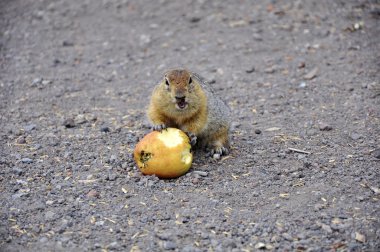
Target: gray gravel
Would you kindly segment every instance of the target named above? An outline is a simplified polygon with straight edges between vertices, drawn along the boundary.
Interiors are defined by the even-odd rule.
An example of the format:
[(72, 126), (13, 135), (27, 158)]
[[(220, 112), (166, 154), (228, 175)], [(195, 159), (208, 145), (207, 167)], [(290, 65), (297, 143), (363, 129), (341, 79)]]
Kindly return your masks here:
[[(380, 109), (379, 59), (380, 46), (378, 42), (380, 5), (378, 1), (269, 1), (145, 1), (68, 1), (14, 1), (0, 1), (0, 193), (0, 251), (7, 251), (355, 251), (380, 251), (380, 165)], [(232, 109), (231, 153), (217, 162), (207, 158), (202, 150), (195, 150), (193, 167), (188, 174), (174, 180), (161, 180), (154, 176), (143, 176), (135, 165), (131, 154), (135, 145), (150, 129), (144, 113), (151, 90), (164, 71), (174, 67), (185, 67), (204, 76)]]

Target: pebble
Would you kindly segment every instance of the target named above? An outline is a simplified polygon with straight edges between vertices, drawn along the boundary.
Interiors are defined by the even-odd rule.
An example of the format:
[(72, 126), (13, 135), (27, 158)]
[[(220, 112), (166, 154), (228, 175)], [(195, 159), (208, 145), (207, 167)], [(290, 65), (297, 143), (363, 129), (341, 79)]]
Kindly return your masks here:
[(29, 132), (35, 129), (36, 129), (37, 125), (36, 127), (36, 124), (32, 124), (25, 126), (24, 129), (26, 132)]
[(102, 127), (100, 129), (101, 132), (106, 133), (110, 132), (110, 128), (106, 126)]
[(112, 163), (110, 164), (116, 163), (117, 159), (117, 156), (113, 154), (113, 155), (110, 156), (109, 163)]
[(108, 175), (108, 180), (111, 181), (115, 181), (117, 177), (117, 174), (113, 173), (112, 173)]
[(198, 182), (200, 181), (199, 178), (195, 178), (190, 181), (194, 184), (200, 183)]
[(34, 144), (33, 147), (34, 150), (38, 150), (42, 148), (41, 144)]
[(12, 168), (12, 173), (17, 174), (15, 175), (21, 176), (24, 172), (24, 170), (20, 168), (16, 167)]
[(259, 129), (256, 129), (255, 132), (255, 134), (261, 134), (263, 132)]
[(157, 238), (159, 238), (161, 240), (168, 241), (166, 240), (171, 240), (172, 236), (173, 238), (173, 233), (169, 232), (164, 232), (162, 233), (157, 233), (155, 234)]
[(208, 176), (208, 173), (204, 171), (194, 171), (193, 173), (201, 176), (204, 177)]
[(355, 141), (361, 138), (362, 136), (362, 135), (355, 132), (353, 132), (353, 134), (352, 132), (350, 136), (351, 138), (351, 139)]
[(332, 230), (330, 226), (325, 224), (321, 224), (321, 228), (328, 233), (332, 233)]
[(251, 73), (255, 72), (255, 67), (252, 67), (248, 69), (247, 68), (246, 73)]
[(175, 250), (177, 248), (177, 244), (171, 241), (165, 241), (163, 244), (163, 248), (166, 250)]
[(304, 79), (309, 80), (310, 80), (316, 77), (318, 72), (318, 67), (316, 67), (314, 68), (308, 72), (308, 73), (304, 75)]
[(96, 221), (95, 224), (97, 226), (103, 226), (105, 222), (106, 221), (101, 220), (100, 221)]
[(107, 249), (112, 250), (119, 250), (120, 248), (120, 244), (117, 242), (115, 241), (107, 245)]
[(282, 236), (283, 238), (289, 241), (293, 241), (293, 240), (292, 236), (288, 233), (283, 233)]
[(375, 158), (380, 159), (380, 149), (376, 149), (376, 150), (372, 152), (372, 154)]
[(74, 45), (74, 43), (70, 41), (66, 41), (66, 40), (62, 42), (62, 46), (66, 47), (70, 47)]
[(231, 130), (235, 130), (241, 126), (241, 124), (242, 123), (238, 122), (235, 121), (231, 123)]
[(48, 200), (44, 203), (49, 206), (54, 204), (54, 201), (52, 200)]
[(55, 219), (56, 215), (55, 213), (51, 211), (47, 211), (45, 214), (45, 220), (50, 221)]
[(98, 198), (100, 195), (98, 191), (94, 190), (90, 190), (87, 194), (87, 197), (92, 198)]
[(215, 160), (219, 160), (220, 158), (220, 154), (219, 153), (215, 153), (214, 155), (213, 153), (213, 159)]
[(23, 163), (29, 164), (33, 162), (33, 160), (29, 158), (22, 158), (21, 161)]
[(201, 19), (201, 17), (192, 17), (188, 20), (192, 23), (196, 23), (200, 21)]
[(195, 246), (189, 245), (187, 245), (183, 247), (181, 251), (182, 252), (197, 252), (202, 250), (198, 250), (200, 249), (193, 247)]
[(265, 249), (266, 247), (265, 243), (261, 242), (259, 242), (255, 245), (255, 249)]
[(16, 144), (26, 144), (26, 138), (23, 136), (22, 136), (18, 138), (16, 142), (18, 143)]
[(277, 69), (273, 66), (271, 67), (269, 67), (264, 70), (264, 72), (270, 74), (275, 72), (276, 70)]
[(65, 126), (67, 128), (72, 128), (76, 126), (75, 122), (73, 118), (68, 118), (63, 121), (63, 126)]
[(37, 78), (33, 79), (33, 80), (31, 84), (31, 87), (37, 87), (40, 83), (41, 85), (42, 79), (43, 78)]
[(306, 87), (306, 83), (305, 82), (301, 82), (298, 87), (301, 88), (305, 88)]
[(319, 125), (319, 129), (322, 131), (329, 131), (333, 129), (332, 126), (329, 125), (329, 124), (322, 122), (320, 122)]
[(23, 196), (27, 196), (30, 194), (25, 192), (19, 192), (21, 193), (16, 193), (12, 195), (12, 199), (17, 199)]
[(45, 243), (49, 240), (48, 239), (47, 237), (43, 237), (39, 239), (39, 242), (41, 243)]

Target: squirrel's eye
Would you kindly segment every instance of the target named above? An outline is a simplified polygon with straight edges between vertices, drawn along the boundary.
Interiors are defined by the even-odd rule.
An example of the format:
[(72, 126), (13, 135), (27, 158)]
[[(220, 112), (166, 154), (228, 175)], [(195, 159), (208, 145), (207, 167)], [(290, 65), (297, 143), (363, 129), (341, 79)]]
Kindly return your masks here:
[(192, 82), (192, 78), (190, 76), (189, 83), (190, 85)]
[(165, 79), (165, 83), (168, 87), (169, 85), (169, 83), (167, 79)]

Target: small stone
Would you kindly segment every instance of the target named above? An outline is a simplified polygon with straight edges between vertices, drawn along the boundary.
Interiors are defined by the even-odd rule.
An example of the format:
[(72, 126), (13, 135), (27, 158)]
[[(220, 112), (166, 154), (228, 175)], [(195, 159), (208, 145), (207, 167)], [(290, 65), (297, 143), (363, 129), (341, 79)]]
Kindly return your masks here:
[(18, 138), (16, 142), (18, 143), (16, 144), (26, 144), (26, 138), (23, 136), (22, 136)]
[(33, 160), (29, 158), (22, 158), (21, 162), (24, 163), (29, 164), (33, 162)]
[(100, 131), (104, 133), (106, 133), (110, 132), (110, 128), (106, 126), (102, 127), (101, 127)]
[(113, 242), (107, 245), (107, 249), (112, 250), (119, 250), (120, 248), (120, 247), (119, 243), (115, 241), (116, 242)]
[(70, 47), (74, 45), (74, 43), (70, 41), (66, 41), (66, 40), (62, 42), (62, 46), (66, 47)]
[(51, 211), (47, 211), (45, 214), (45, 220), (50, 221), (55, 219), (56, 215), (55, 213)]
[(204, 177), (208, 176), (208, 173), (204, 171), (194, 171), (193, 173), (201, 176)]
[(255, 134), (261, 134), (263, 132), (259, 129), (255, 129)]
[(253, 33), (252, 36), (254, 40), (259, 41), (263, 41), (263, 39), (262, 35), (261, 35), (258, 33)]
[(301, 62), (298, 64), (298, 68), (304, 68), (306, 66), (305, 62)]
[(166, 250), (175, 250), (177, 247), (176, 243), (175, 243), (171, 241), (165, 241), (163, 244), (163, 248)]
[(376, 149), (376, 150), (372, 152), (372, 154), (375, 158), (380, 159), (380, 148), (378, 149)]
[(196, 23), (200, 21), (202, 19), (199, 17), (192, 17), (188, 20), (192, 23)]
[(316, 77), (316, 76), (318, 72), (318, 67), (316, 67), (314, 68), (308, 72), (308, 73), (304, 75), (304, 79), (309, 80), (310, 80)]
[(64, 120), (63, 125), (67, 128), (72, 128), (76, 126), (75, 123), (74, 119), (72, 118), (68, 118)]
[(12, 195), (12, 199), (17, 199), (22, 197), (23, 196), (28, 196), (29, 194), (30, 193), (21, 192), (20, 193), (16, 193)]
[(112, 173), (108, 175), (108, 180), (111, 181), (115, 181), (117, 177), (117, 175), (113, 173)]
[(215, 160), (219, 160), (221, 156), (220, 155), (219, 153), (215, 153), (214, 155), (213, 153), (213, 159)]
[(34, 144), (33, 147), (34, 150), (38, 150), (42, 148), (43, 147), (39, 144)]
[(52, 200), (48, 200), (44, 203), (49, 206), (50, 206), (54, 204), (54, 201)]
[(117, 160), (117, 156), (115, 155), (111, 155), (110, 160), (109, 158), (109, 163), (115, 163)]
[(41, 243), (44, 243), (48, 242), (48, 238), (47, 237), (43, 237), (39, 239), (40, 244)]
[(97, 226), (103, 226), (105, 222), (102, 220), (100, 221), (96, 221), (95, 224)]
[(198, 184), (199, 182), (199, 178), (195, 178), (190, 181), (194, 184)]
[(40, 83), (41, 85), (42, 79), (42, 78), (36, 78), (32, 81), (31, 86), (32, 87), (37, 87)]
[(277, 69), (273, 66), (267, 68), (263, 71), (266, 73), (270, 74), (275, 72), (276, 70)]
[(26, 126), (25, 125), (24, 130), (27, 132), (29, 132), (35, 129), (36, 127), (36, 125), (35, 124), (31, 124)]
[(242, 123), (238, 122), (235, 121), (231, 123), (231, 130), (234, 130), (240, 127), (242, 125), (240, 124)]
[(61, 63), (61, 60), (59, 59), (54, 59), (53, 61), (53, 65), (56, 66)]
[(67, 200), (64, 198), (59, 198), (57, 201), (58, 204), (61, 204), (65, 202)]
[(12, 169), (12, 173), (13, 173), (19, 176), (23, 174), (24, 172), (21, 168), (15, 167)]
[(100, 196), (99, 192), (98, 192), (95, 190), (91, 190), (87, 193), (87, 197), (92, 198), (98, 198)]
[(266, 247), (265, 243), (261, 242), (259, 242), (255, 245), (255, 249), (265, 249)]
[(283, 238), (289, 241), (293, 241), (293, 239), (291, 235), (287, 233), (283, 233), (282, 236)]
[(200, 249), (193, 247), (195, 246), (190, 245), (186, 245), (182, 248), (181, 252), (196, 252), (201, 251)]
[(246, 73), (251, 73), (255, 72), (255, 67), (252, 67), (248, 69), (247, 68)]
[(332, 233), (332, 230), (330, 226), (325, 224), (321, 224), (321, 228), (328, 233)]
[(42, 80), (42, 83), (41, 81), (42, 86), (45, 86), (52, 83), (52, 81), (50, 80)]
[(364, 235), (357, 232), (355, 232), (355, 240), (360, 241), (358, 242), (365, 243), (366, 241), (366, 237)]
[(306, 83), (305, 82), (301, 82), (298, 87), (301, 88), (305, 88), (306, 87)]
[(350, 136), (351, 138), (351, 139), (355, 141), (361, 138), (363, 136), (355, 132), (353, 132), (353, 134), (352, 132)]
[(333, 129), (332, 126), (329, 125), (329, 124), (322, 122), (320, 122), (319, 125), (319, 129), (322, 131), (329, 131)]

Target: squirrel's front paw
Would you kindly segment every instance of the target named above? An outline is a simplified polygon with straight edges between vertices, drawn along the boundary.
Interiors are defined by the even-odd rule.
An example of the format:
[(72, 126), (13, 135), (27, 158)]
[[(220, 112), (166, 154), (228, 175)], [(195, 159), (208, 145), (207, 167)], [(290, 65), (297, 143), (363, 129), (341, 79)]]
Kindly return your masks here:
[(197, 138), (195, 134), (191, 132), (186, 132), (186, 133), (190, 140), (190, 143), (192, 147), (195, 146), (196, 142), (197, 142)]
[(229, 153), (229, 152), (228, 148), (227, 148), (223, 146), (219, 146), (217, 147), (216, 147), (210, 150), (207, 154), (208, 157), (212, 157), (214, 160), (218, 160), (223, 155), (228, 155)]
[(161, 131), (167, 128), (168, 127), (164, 124), (156, 124), (158, 125), (153, 125), (152, 128), (153, 131)]

